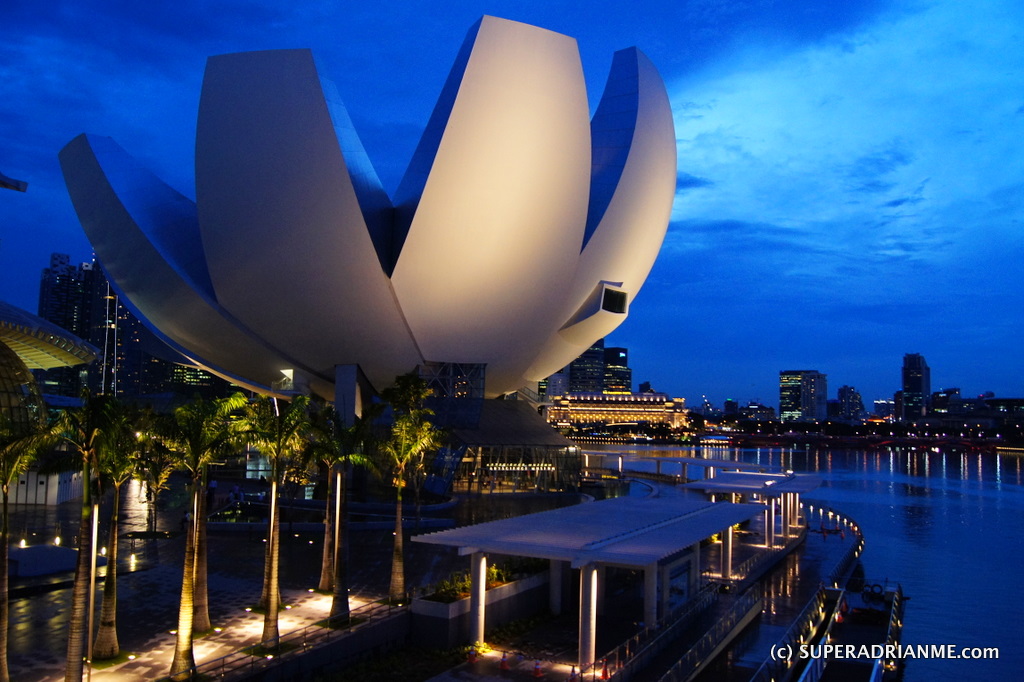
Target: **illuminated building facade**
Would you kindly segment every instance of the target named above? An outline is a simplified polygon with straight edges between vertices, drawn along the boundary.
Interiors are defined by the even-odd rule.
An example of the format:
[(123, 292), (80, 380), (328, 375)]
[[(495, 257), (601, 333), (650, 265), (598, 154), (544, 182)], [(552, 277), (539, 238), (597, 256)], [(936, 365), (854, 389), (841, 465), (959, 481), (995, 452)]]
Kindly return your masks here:
[(912, 421), (922, 418), (926, 413), (931, 390), (930, 369), (922, 355), (914, 353), (904, 355), (902, 370), (902, 406), (901, 417), (903, 421)]
[[(569, 376), (568, 393), (602, 393), (605, 385), (605, 355), (604, 338), (597, 340), (585, 351), (568, 365)], [(549, 392), (549, 396), (554, 394)]]
[(546, 413), (548, 422), (559, 428), (571, 427), (580, 428), (632, 424), (663, 424), (673, 429), (685, 427), (686, 421), (685, 398), (672, 398), (663, 393), (621, 394), (593, 393), (571, 393), (565, 396), (554, 398)]
[(109, 138), (82, 134), (60, 151), (62, 171), (78, 217), (113, 284), (169, 345), (199, 365), (252, 390), (273, 394), (284, 376), (290, 390), (311, 391), (342, 404), (359, 405), (364, 389), (383, 390), (399, 375), (431, 363), (485, 367), (484, 396), (497, 397), (549, 376), (621, 324), (652, 266), (665, 235), (676, 187), (676, 140), (669, 98), (654, 65), (634, 47), (614, 53), (606, 88), (592, 118), (577, 43), (566, 35), (487, 16), (470, 29), (406, 172), (393, 197), (384, 191), (335, 87), (321, 75), (309, 50), (276, 50), (215, 56), (207, 60), (195, 138), (195, 201), (164, 184)]
[(628, 352), (626, 348), (618, 347), (607, 347), (604, 354), (604, 392), (611, 393), (632, 393), (632, 372), (628, 365)]
[(824, 420), (827, 416), (827, 375), (814, 370), (788, 370), (780, 372), (780, 404), (779, 413), (781, 421), (803, 421)]
[(58, 326), (87, 341), (99, 350), (100, 356), (95, 363), (73, 367), (60, 366), (36, 373), (36, 379), (44, 395), (78, 398), (84, 387), (95, 393), (107, 393), (123, 397), (134, 397), (159, 393), (198, 394), (208, 397), (224, 395), (229, 391), (226, 382), (198, 368), (175, 363), (157, 354), (175, 356), (139, 320), (122, 302), (95, 261), (72, 264), (68, 255), (53, 253), (47, 268), (42, 271), (38, 311), (39, 317)]

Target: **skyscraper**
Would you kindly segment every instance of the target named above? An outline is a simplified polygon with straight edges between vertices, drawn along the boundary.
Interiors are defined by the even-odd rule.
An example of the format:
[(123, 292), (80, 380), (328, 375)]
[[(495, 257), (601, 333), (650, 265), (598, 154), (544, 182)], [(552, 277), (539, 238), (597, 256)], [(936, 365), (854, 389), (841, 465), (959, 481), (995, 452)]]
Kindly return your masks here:
[(626, 348), (618, 347), (605, 348), (604, 357), (604, 393), (632, 393), (632, 373), (628, 365), (628, 352)]
[(602, 393), (604, 389), (605, 369), (605, 355), (604, 338), (594, 341), (591, 347), (569, 365), (569, 393)]
[[(92, 305), (86, 303), (92, 300), (90, 293), (96, 289), (95, 273), (90, 262), (72, 266), (69, 255), (53, 253), (48, 267), (41, 272), (38, 316), (95, 345), (93, 328), (98, 322), (94, 322), (97, 312)], [(88, 385), (87, 373), (90, 368), (85, 365), (74, 367), (58, 367), (45, 371), (37, 371), (37, 382), (42, 393), (75, 397)]]
[(930, 370), (922, 354), (909, 353), (904, 355), (902, 370), (902, 407), (901, 420), (906, 421), (913, 421), (924, 416), (926, 412), (931, 392)]
[(839, 417), (845, 420), (854, 421), (862, 419), (865, 412), (861, 394), (855, 387), (845, 385), (838, 388)]
[(92, 344), (100, 351), (100, 357), (89, 366), (56, 368), (37, 373), (37, 381), (43, 394), (77, 397), (86, 386), (93, 392), (129, 396), (176, 392), (184, 394), (224, 395), (228, 383), (197, 368), (178, 365), (159, 356), (170, 352), (118, 299), (98, 264), (90, 261), (73, 266), (67, 254), (52, 254), (49, 267), (42, 270), (38, 316), (61, 327)]
[(780, 405), (779, 412), (781, 421), (823, 420), (827, 417), (827, 376), (815, 370), (787, 370), (780, 372)]

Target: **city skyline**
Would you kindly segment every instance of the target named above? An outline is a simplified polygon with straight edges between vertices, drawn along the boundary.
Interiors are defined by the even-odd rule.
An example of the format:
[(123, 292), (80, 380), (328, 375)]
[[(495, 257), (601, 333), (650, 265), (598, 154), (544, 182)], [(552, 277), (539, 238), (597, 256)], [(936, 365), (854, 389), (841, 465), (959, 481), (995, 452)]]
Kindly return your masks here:
[(672, 222), (661, 254), (627, 321), (606, 343), (629, 348), (634, 379), (697, 404), (702, 397), (778, 404), (778, 371), (798, 367), (824, 372), (832, 386), (854, 385), (868, 403), (899, 391), (902, 357), (917, 352), (929, 359), (933, 388), (960, 387), (965, 395), (1024, 396), (1024, 359), (1017, 350), (1022, 324), (1014, 265), (1021, 257), (1022, 176), (1013, 161), (1024, 149), (1024, 53), (1018, 45), (1024, 10), (1009, 2), (959, 4), (948, 2), (872, 2), (828, 10), (813, 2), (725, 7), (695, 2), (627, 9), (613, 2), (566, 8), (530, 2), (461, 3), (427, 20), (401, 3), (351, 9), (255, 5), (215, 14), (201, 3), (182, 2), (171, 11), (111, 2), (99, 8), (64, 6), (44, 14), (22, 1), (5, 10), (0, 77), (6, 96), (0, 104), (0, 172), (29, 183), (29, 192), (0, 194), (0, 298), (36, 311), (38, 275), (53, 251), (88, 261), (90, 252), (60, 179), (56, 151), (80, 131), (112, 136), (184, 193), (193, 195), (192, 146), (201, 68), (208, 55), (243, 50), (310, 46), (347, 100), (386, 188), (393, 191), (419, 137), (465, 27), (485, 13), (531, 23), (578, 37), (589, 91), (600, 92), (614, 50), (637, 45), (666, 77), (678, 132), (679, 178)]

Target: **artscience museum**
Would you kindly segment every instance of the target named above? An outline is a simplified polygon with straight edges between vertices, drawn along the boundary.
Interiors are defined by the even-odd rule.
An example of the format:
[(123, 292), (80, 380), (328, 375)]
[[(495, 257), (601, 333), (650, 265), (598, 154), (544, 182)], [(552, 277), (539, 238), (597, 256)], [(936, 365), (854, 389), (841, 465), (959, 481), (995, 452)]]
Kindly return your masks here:
[(395, 196), (386, 194), (334, 85), (323, 76), (309, 50), (281, 50), (222, 55), (208, 59), (198, 113), (194, 200), (165, 184), (108, 137), (80, 134), (59, 153), (73, 207), (114, 287), (166, 342), (197, 365), (254, 390), (273, 393), (283, 379), (331, 399), (361, 382), (379, 391), (400, 374), (419, 368), (455, 367), (479, 377), (481, 394), (495, 398), (556, 372), (622, 323), (654, 262), (665, 234), (676, 184), (676, 143), (666, 88), (653, 65), (635, 47), (615, 53), (606, 88), (592, 118), (576, 41), (568, 36), (506, 20), (486, 16), (469, 30)]

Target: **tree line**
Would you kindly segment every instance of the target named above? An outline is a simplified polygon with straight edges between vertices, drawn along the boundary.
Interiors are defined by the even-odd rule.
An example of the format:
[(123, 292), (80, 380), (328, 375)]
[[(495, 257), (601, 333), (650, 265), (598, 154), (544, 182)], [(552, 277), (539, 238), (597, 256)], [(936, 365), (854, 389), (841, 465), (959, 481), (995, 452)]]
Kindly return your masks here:
[[(119, 507), (121, 487), (133, 478), (144, 484), (155, 530), (154, 502), (174, 471), (184, 472), (188, 481), (183, 565), (175, 649), (169, 673), (173, 679), (189, 680), (195, 669), (194, 638), (212, 630), (207, 592), (207, 560), (208, 474), (210, 466), (247, 449), (255, 449), (268, 459), (270, 488), (263, 584), (259, 605), (265, 615), (259, 650), (271, 652), (278, 648), (280, 529), (279, 491), (287, 482), (307, 483), (322, 475), (327, 481), (327, 507), (319, 588), (332, 593), (331, 624), (345, 624), (350, 614), (345, 546), (347, 522), (346, 479), (356, 465), (369, 469), (396, 489), (395, 528), (389, 598), (396, 601), (405, 597), (402, 507), (404, 486), (424, 478), (428, 455), (440, 446), (441, 436), (424, 404), (431, 391), (415, 373), (397, 377), (393, 386), (382, 393), (383, 401), (369, 404), (362, 415), (346, 421), (331, 404), (302, 395), (286, 400), (263, 396), (250, 399), (240, 393), (214, 400), (196, 398), (164, 415), (123, 402), (110, 395), (83, 393), (80, 406), (64, 410), (51, 421), (43, 415), (28, 424), (15, 424), (0, 412), (0, 492), (3, 498), (0, 525), (0, 682), (10, 681), (7, 658), (9, 610), (8, 598), (9, 496), (12, 484), (46, 453), (56, 452), (55, 462), (81, 473), (82, 491), (78, 549), (68, 628), (65, 682), (79, 682), (89, 661), (117, 658), (120, 653), (117, 632), (117, 572)], [(93, 528), (101, 495), (113, 491), (106, 575), (97, 627), (91, 626), (89, 594), (92, 588)], [(390, 406), (390, 420), (381, 418)]]

